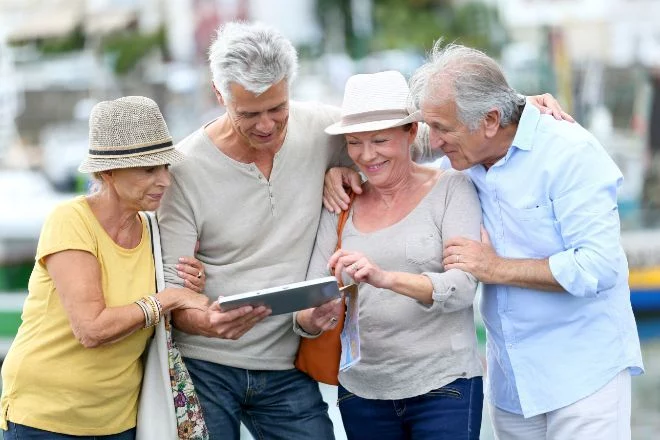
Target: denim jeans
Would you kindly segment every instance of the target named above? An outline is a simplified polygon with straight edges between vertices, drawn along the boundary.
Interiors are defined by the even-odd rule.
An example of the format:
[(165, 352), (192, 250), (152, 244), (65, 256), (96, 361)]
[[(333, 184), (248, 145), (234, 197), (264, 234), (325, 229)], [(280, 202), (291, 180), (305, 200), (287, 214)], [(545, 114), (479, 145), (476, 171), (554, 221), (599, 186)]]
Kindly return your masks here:
[(317, 383), (296, 369), (280, 371), (247, 370), (189, 358), (184, 358), (200, 401), (211, 440), (238, 440), (241, 420), (255, 439), (307, 440), (312, 438), (320, 440), (333, 440), (334, 436), (332, 423), (329, 418), (327, 405), (323, 400)]
[(481, 376), (468, 379), (458, 379), (443, 387), (415, 397), (397, 400), (383, 400), (365, 399), (351, 393), (340, 385), (338, 391), (338, 403), (348, 440), (435, 440), (439, 439), (460, 440), (472, 440), (479, 439), (482, 415), (483, 395), (483, 384)]
[(10, 422), (8, 422), (8, 430), (2, 432), (4, 440), (97, 440), (134, 440), (136, 433), (135, 428), (116, 434), (111, 435), (93, 436), (76, 436), (56, 433)]

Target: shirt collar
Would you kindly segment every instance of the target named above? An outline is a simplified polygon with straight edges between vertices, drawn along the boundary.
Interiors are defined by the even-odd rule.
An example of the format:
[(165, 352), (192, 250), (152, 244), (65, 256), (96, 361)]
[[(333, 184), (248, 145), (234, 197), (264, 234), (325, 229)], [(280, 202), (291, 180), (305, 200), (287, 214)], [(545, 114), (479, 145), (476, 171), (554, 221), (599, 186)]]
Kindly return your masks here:
[(528, 101), (525, 106), (520, 119), (514, 138), (512, 142), (512, 146), (522, 150), (531, 150), (533, 145), (534, 136), (541, 114), (539, 109)]

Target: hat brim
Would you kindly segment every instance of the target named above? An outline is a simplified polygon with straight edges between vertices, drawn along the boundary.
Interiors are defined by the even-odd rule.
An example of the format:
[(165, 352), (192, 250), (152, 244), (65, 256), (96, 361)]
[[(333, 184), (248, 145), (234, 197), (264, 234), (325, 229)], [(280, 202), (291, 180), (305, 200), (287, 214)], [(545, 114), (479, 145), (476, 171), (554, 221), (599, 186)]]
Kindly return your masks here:
[(414, 122), (418, 122), (422, 120), (421, 115), (421, 111), (417, 111), (402, 119), (398, 120), (386, 120), (366, 122), (362, 123), (345, 125), (340, 121), (329, 126), (324, 130), (326, 134), (334, 135), (352, 133), (374, 131), (382, 130), (405, 125)]
[(149, 154), (135, 156), (121, 157), (86, 157), (77, 169), (82, 173), (90, 173), (110, 170), (115, 169), (156, 166), (165, 165), (173, 165), (179, 163), (185, 159), (185, 155), (174, 148), (168, 149)]

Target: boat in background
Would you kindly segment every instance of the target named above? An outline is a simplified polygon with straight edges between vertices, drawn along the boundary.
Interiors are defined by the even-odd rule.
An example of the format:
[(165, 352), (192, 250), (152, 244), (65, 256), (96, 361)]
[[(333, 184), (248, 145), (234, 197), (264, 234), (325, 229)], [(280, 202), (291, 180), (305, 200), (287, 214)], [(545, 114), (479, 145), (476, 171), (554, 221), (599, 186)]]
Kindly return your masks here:
[(660, 312), (660, 229), (643, 229), (632, 231), (623, 231), (622, 236), (622, 243), (628, 259), (629, 269), (629, 284), (631, 292), (631, 301), (634, 311), (638, 313), (653, 312)]

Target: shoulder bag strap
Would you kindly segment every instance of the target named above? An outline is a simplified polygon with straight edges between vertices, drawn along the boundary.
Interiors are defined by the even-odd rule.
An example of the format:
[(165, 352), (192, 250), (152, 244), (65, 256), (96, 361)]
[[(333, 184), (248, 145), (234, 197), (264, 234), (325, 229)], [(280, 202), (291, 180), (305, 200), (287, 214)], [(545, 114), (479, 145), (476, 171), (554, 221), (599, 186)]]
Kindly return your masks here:
[[(350, 215), (351, 208), (356, 195), (353, 191), (349, 190), (348, 193), (350, 199), (348, 205), (347, 209), (343, 211), (339, 214), (337, 228), (337, 243), (335, 251), (340, 249), (342, 245), (342, 236), (344, 227)], [(343, 282), (339, 281), (340, 287), (343, 287)]]
[(159, 228), (154, 214), (149, 212), (143, 212), (144, 217), (146, 218), (150, 235), (153, 259), (154, 259), (156, 291), (158, 292), (164, 289), (164, 274), (160, 241)]

